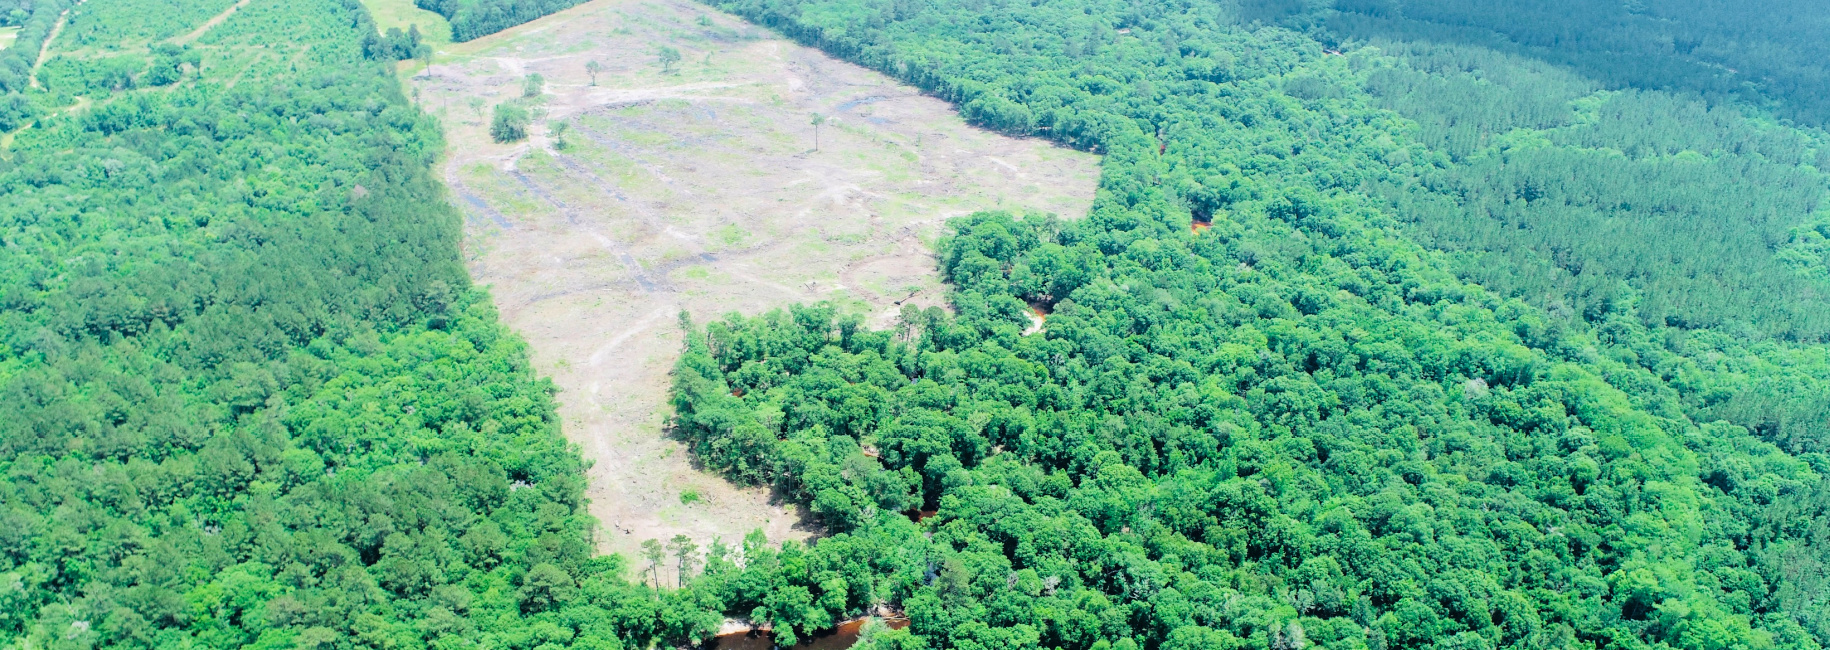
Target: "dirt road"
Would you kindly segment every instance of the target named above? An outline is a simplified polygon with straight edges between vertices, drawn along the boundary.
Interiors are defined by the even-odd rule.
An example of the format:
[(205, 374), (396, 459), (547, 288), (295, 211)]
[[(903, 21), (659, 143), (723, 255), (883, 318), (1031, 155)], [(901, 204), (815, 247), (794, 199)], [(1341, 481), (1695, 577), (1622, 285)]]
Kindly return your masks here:
[(237, 2), (218, 14), (214, 16), (192, 31), (169, 40), (170, 43), (182, 45), (196, 41), (213, 28), (226, 20), (239, 10), (247, 5), (252, 0), (238, 0)]
[(84, 0), (79, 0), (59, 14), (52, 27), (39, 47), (39, 51), (30, 70), (29, 77), (30, 88), (37, 89), (43, 88), (38, 79), (38, 73), (47, 60), (52, 46), (67, 24), (71, 12), (80, 7)]

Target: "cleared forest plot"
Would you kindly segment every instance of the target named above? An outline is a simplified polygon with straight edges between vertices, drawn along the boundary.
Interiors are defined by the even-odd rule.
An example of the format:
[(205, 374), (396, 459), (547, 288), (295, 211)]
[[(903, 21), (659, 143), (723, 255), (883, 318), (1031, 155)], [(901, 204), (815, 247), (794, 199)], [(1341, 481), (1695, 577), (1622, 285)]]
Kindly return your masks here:
[[(760, 526), (774, 541), (813, 534), (762, 489), (742, 489), (694, 468), (683, 446), (664, 435), (669, 374), (681, 348), (680, 312), (701, 323), (732, 311), (753, 314), (794, 303), (829, 301), (868, 315), (874, 327), (890, 323), (905, 301), (926, 307), (943, 301), (930, 246), (946, 219), (980, 210), (1051, 212), (1077, 218), (1092, 202), (1098, 158), (1031, 140), (1012, 139), (971, 128), (944, 102), (701, 6), (683, 3), (600, 0), (475, 42), (443, 47), (432, 68), (409, 79), (424, 108), (443, 117), (448, 139), (445, 178), (468, 217), (467, 254), (476, 282), (489, 286), (505, 320), (530, 341), (536, 364), (556, 380), (565, 430), (593, 463), (587, 495), (605, 529), (601, 549), (632, 553), (642, 540), (684, 533), (704, 543), (716, 535), (731, 541)], [(492, 107), (524, 96), (532, 73), (543, 77), (527, 141), (498, 145), (488, 133)]]

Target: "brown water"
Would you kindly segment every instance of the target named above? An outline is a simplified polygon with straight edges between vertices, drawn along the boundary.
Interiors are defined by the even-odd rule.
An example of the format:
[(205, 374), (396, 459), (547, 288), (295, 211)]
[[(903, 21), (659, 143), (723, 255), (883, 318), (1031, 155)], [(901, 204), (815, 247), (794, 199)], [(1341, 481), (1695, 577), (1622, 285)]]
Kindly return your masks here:
[[(858, 640), (867, 618), (860, 618), (845, 622), (833, 629), (815, 633), (813, 637), (803, 641), (787, 650), (844, 650), (854, 645)], [(720, 635), (711, 640), (705, 647), (717, 650), (770, 650), (775, 647), (772, 633), (767, 631), (751, 631)], [(909, 625), (908, 619), (901, 618), (880, 619), (891, 629), (902, 629)]]

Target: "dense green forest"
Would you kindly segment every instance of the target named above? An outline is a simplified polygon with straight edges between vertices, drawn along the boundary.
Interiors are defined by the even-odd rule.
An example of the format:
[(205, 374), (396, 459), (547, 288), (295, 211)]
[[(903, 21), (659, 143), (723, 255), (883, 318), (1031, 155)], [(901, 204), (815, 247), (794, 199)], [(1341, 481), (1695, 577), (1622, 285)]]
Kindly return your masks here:
[[(790, 625), (807, 616), (798, 604), (869, 593), (907, 606), (916, 643), (934, 647), (1683, 647), (1820, 647), (1830, 640), (1825, 334), (1823, 133), (1768, 118), (1758, 105), (1628, 83), (1517, 50), (1419, 34), (1328, 40), (1330, 13), (1270, 15), (1300, 32), (1265, 26), (1264, 8), (1195, 3), (731, 0), (722, 7), (954, 101), (979, 125), (1105, 153), (1100, 195), (1084, 220), (983, 213), (957, 222), (940, 252), (954, 313), (907, 311), (897, 332), (872, 332), (822, 306), (710, 323), (678, 368), (679, 431), (712, 468), (795, 495), (838, 534), (814, 547), (876, 548), (876, 577), (830, 584), (801, 577), (793, 602), (761, 602), (754, 615)], [(1022, 336), (1032, 305), (1052, 309), (1044, 333)], [(916, 537), (898, 510), (938, 508)]]
[[(145, 41), (191, 29), (227, 4), (192, 3), (169, 23), (147, 22), (143, 0), (88, 0), (60, 38), (42, 89), (20, 99), (48, 110), (14, 134), (0, 165), (0, 431), (0, 648), (300, 648), (529, 647), (552, 642), (592, 648), (640, 647), (659, 634), (681, 639), (718, 621), (709, 609), (662, 599), (630, 580), (617, 557), (593, 557), (593, 522), (581, 510), (581, 460), (559, 434), (549, 384), (532, 376), (522, 344), (498, 324), (486, 298), (470, 287), (458, 254), (459, 222), (428, 170), (441, 145), (437, 126), (405, 100), (389, 65), (363, 56), (375, 30), (359, 4), (337, 0), (254, 1), (203, 36), (193, 49), (148, 48)], [(98, 62), (129, 71), (112, 84), (84, 81)], [(184, 62), (161, 73), (161, 59)]]
[(418, 7), (440, 14), (450, 22), (453, 40), (461, 42), (471, 40), (506, 29), (579, 4), (584, 0), (414, 0)]
[[(461, 268), (458, 221), (429, 170), (440, 146), (437, 124), (404, 99), (388, 62), (421, 52), (409, 34), (382, 36), (353, 0), (254, 1), (191, 44), (168, 43), (229, 4), (198, 1), (134, 23), (162, 0), (87, 0), (72, 16), (37, 84), (0, 52), (9, 144), (0, 157), (0, 643), (1, 647), (632, 648), (699, 643), (729, 614), (772, 625), (783, 645), (885, 604), (903, 609), (910, 628), (868, 631), (860, 648), (1246, 649), (1821, 648), (1830, 644), (1830, 254), (1830, 140), (1810, 119), (1814, 62), (1820, 7), (1784, 8), (1796, 20), (1712, 19), (1731, 8), (1650, 1), (1605, 8), (1374, 4), (959, 0), (725, 0), (723, 8), (952, 100), (973, 123), (1105, 154), (1099, 193), (1089, 215), (977, 214), (955, 220), (937, 250), (951, 309), (906, 310), (890, 332), (824, 304), (693, 324), (674, 380), (675, 430), (708, 468), (801, 502), (828, 533), (813, 544), (677, 539), (648, 558), (595, 557), (579, 458), (559, 434), (551, 392)], [(465, 41), (571, 5), (479, 2), (432, 5)], [(1684, 68), (1709, 63), (1765, 75), (1753, 86), (1709, 87)], [(1688, 39), (1637, 67), (1603, 59), (1654, 48), (1653, 26)], [(8, 20), (49, 28), (65, 5), (26, 3)], [(1024, 335), (1033, 308), (1050, 312), (1042, 331)]]
[(1322, 40), (1414, 40), (1470, 44), (1510, 52), (1570, 67), (1604, 85), (1673, 91), (1720, 101), (1745, 101), (1773, 110), (1780, 116), (1820, 126), (1830, 120), (1830, 68), (1824, 64), (1830, 49), (1823, 36), (1830, 28), (1830, 5), (1802, 0), (1755, 0), (1747, 3), (1716, 0), (1632, 0), (1616, 3), (1551, 0), (1516, 3), (1487, 3), (1464, 0), (1338, 0), (1325, 9), (1273, 0), (1255, 6), (1253, 15), (1295, 26), (1319, 27)]

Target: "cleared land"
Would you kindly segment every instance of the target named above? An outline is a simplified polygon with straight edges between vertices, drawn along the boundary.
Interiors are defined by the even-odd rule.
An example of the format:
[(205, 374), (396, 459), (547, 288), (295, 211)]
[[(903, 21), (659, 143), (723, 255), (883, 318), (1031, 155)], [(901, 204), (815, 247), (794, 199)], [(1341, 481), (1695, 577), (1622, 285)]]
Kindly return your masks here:
[[(588, 495), (603, 526), (602, 550), (630, 552), (643, 540), (686, 533), (703, 543), (718, 535), (730, 541), (760, 526), (775, 540), (814, 534), (761, 489), (743, 489), (694, 469), (683, 445), (665, 437), (666, 392), (681, 343), (678, 315), (684, 310), (700, 323), (732, 311), (756, 313), (794, 303), (828, 300), (887, 324), (905, 301), (930, 306), (942, 300), (930, 247), (945, 219), (986, 208), (1082, 215), (1091, 201), (1098, 172), (1096, 156), (970, 129), (946, 104), (872, 72), (838, 61), (701, 6), (686, 3), (600, 0), (479, 41), (443, 47), (433, 68), (409, 79), (427, 109), (443, 115), (449, 138), (446, 179), (469, 217), (467, 252), (477, 282), (489, 286), (505, 320), (530, 341), (536, 365), (562, 388), (559, 399), (567, 433), (594, 463)], [(530, 72), (548, 80), (538, 100), (545, 114), (526, 143), (499, 146), (488, 139), (487, 122), (492, 105), (519, 97)], [(665, 71), (657, 56), (663, 46), (679, 50), (682, 60)], [(813, 113), (829, 116), (814, 151)], [(565, 147), (546, 124), (566, 121)], [(603, 66), (593, 86), (586, 67), (591, 60)]]

